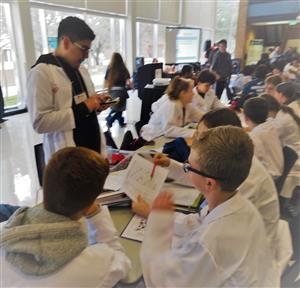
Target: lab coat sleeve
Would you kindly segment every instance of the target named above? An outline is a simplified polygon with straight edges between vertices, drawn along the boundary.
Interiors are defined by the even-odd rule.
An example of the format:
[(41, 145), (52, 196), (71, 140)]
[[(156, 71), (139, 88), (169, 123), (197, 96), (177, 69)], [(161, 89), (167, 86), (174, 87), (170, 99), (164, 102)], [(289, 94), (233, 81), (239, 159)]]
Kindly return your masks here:
[(220, 274), (212, 256), (201, 243), (198, 238), (190, 238), (177, 247), (171, 247), (172, 241), (174, 221), (174, 214), (169, 212), (156, 210), (151, 212), (147, 222), (147, 226), (145, 235), (141, 250), (141, 260), (144, 279), (147, 287), (214, 287), (221, 286)]
[(51, 81), (49, 79), (49, 72), (46, 64), (41, 64), (33, 68), (29, 73), (27, 81), (27, 99), (28, 109), (31, 121), (36, 132), (40, 133), (44, 133), (66, 131), (71, 130), (75, 128), (75, 121), (73, 112), (71, 107), (59, 110), (56, 110), (55, 105), (54, 96), (55, 98)]
[(191, 112), (190, 116), (191, 122), (195, 122), (198, 123), (202, 117), (203, 115), (203, 114), (199, 109), (192, 106), (191, 107)]
[(212, 108), (212, 110), (221, 108), (225, 108), (224, 104), (219, 100), (215, 94), (214, 93), (214, 98)]
[(194, 129), (185, 128), (179, 126), (183, 123), (178, 123), (177, 114), (175, 107), (174, 105), (169, 111), (164, 111), (164, 114), (161, 115), (162, 126), (163, 134), (166, 137), (174, 138), (179, 137), (181, 137), (185, 138), (192, 137), (194, 133)]
[(111, 267), (109, 272), (106, 276), (104, 282), (102, 282), (101, 287), (111, 287), (116, 283), (115, 279), (121, 279), (126, 276), (128, 271), (131, 267), (131, 263), (129, 259), (125, 254), (123, 248), (119, 242), (118, 235), (112, 220), (108, 209), (106, 206), (102, 206), (100, 213), (91, 218), (87, 219), (88, 228), (89, 244), (94, 244), (98, 243), (105, 244), (114, 251), (114, 255), (112, 261)]

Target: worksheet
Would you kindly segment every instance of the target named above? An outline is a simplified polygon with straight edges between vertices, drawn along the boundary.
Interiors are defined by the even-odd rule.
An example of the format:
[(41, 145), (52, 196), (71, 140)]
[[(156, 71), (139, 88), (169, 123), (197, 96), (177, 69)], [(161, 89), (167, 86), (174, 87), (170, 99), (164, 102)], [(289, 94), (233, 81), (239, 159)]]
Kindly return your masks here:
[(135, 153), (126, 171), (126, 173), (122, 187), (122, 192), (125, 192), (132, 200), (136, 200), (137, 196), (140, 194), (146, 202), (150, 204), (161, 190), (164, 182), (168, 174), (168, 170), (159, 166), (154, 166), (153, 162), (146, 159)]
[(146, 225), (147, 221), (146, 219), (135, 214), (127, 225), (123, 232), (122, 231), (121, 237), (141, 242), (143, 241)]

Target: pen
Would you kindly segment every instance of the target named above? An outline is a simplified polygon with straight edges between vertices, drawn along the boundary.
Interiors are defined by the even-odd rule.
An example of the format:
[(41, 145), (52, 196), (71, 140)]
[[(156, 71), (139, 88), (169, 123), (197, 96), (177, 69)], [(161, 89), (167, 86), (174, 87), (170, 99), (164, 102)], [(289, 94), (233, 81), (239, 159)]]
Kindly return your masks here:
[(157, 164), (154, 162), (152, 170), (150, 176), (150, 178), (153, 178)]

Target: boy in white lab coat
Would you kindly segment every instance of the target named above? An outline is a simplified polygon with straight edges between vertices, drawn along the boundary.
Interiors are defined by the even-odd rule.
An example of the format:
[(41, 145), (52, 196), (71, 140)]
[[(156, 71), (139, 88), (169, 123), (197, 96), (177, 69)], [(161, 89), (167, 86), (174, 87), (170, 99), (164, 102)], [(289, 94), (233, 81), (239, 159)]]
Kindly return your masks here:
[[(265, 168), (257, 158), (253, 156), (251, 168), (248, 176), (238, 189), (241, 194), (252, 202), (261, 215), (264, 222), (269, 242), (274, 252), (274, 256), (277, 257), (278, 252), (278, 239), (277, 239), (279, 215), (279, 205), (277, 191), (273, 180)], [(199, 123), (197, 130), (200, 133), (204, 132), (211, 128), (227, 125), (237, 126), (241, 128), (241, 122), (236, 113), (232, 110), (226, 108), (222, 108), (204, 114)], [(168, 167), (169, 171), (168, 177), (176, 180), (177, 183), (193, 186), (187, 174), (183, 170), (183, 164), (167, 157), (167, 156), (161, 154), (157, 154), (154, 159), (159, 166)], [(144, 217), (148, 217), (150, 210), (150, 208), (146, 202), (140, 197), (132, 205), (134, 211)]]
[(254, 144), (254, 153), (256, 157), (260, 160), (272, 177), (275, 179), (282, 175), (283, 171), (284, 161), (283, 155), (283, 151), (276, 128), (274, 126), (272, 118), (268, 118), (268, 106), (266, 102), (263, 98), (257, 97), (248, 100), (244, 103), (243, 110), (245, 121), (251, 131), (249, 134)]
[(253, 145), (248, 135), (241, 128), (227, 126), (210, 129), (200, 134), (195, 135), (189, 160), (189, 164), (185, 164), (185, 171), (189, 173), (192, 182), (197, 189), (203, 193), (208, 203), (207, 207), (201, 210), (201, 214), (182, 215), (174, 218), (174, 212), (172, 197), (167, 191), (158, 195), (152, 205), (141, 250), (141, 260), (145, 282), (148, 287), (247, 287), (251, 286), (262, 287), (277, 287), (279, 283), (274, 261), (268, 244), (264, 226), (260, 216), (254, 206), (237, 192), (237, 189), (247, 176), (249, 172), (253, 155)]
[(193, 81), (190, 79), (186, 79), (176, 76), (171, 82), (168, 87), (165, 95), (164, 95), (156, 102), (152, 104), (152, 108), (153, 114), (152, 114), (148, 124), (144, 125), (141, 130), (141, 135), (145, 140), (149, 141), (161, 136), (176, 138), (177, 137), (190, 137), (194, 134), (194, 129), (187, 128), (186, 125), (190, 123), (199, 121), (203, 113), (192, 105), (193, 91)]
[[(106, 160), (98, 153), (83, 147), (69, 147), (56, 152), (50, 160), (45, 170), (43, 187), (44, 199), (43, 204), (28, 208), (19, 208), (1, 228), (0, 248), (1, 258), (1, 284), (6, 287), (113, 287), (121, 278), (125, 277), (130, 267), (130, 261), (123, 251), (107, 207), (100, 207), (95, 201), (102, 189), (109, 170)], [(85, 222), (81, 220), (84, 216)]]
[(201, 71), (197, 79), (197, 84), (194, 88), (193, 91), (194, 93), (193, 100), (192, 104), (202, 112), (205, 113), (212, 110), (219, 108), (223, 108), (224, 106), (217, 96), (216, 96), (215, 92), (211, 87), (216, 81), (216, 74), (212, 71), (210, 71), (207, 69)]

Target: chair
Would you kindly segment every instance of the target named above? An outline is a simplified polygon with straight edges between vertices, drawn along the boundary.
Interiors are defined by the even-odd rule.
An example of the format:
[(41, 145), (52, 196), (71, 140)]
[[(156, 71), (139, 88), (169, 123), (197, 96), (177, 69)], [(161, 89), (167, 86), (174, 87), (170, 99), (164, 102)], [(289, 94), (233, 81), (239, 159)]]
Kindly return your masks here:
[(41, 143), (34, 145), (34, 147), (35, 157), (37, 170), (39, 183), (40, 187), (42, 187), (43, 179), (43, 174), (45, 166), (45, 160), (44, 155), (43, 144)]
[(286, 145), (283, 149), (284, 163), (284, 168), (283, 173), (280, 177), (275, 180), (275, 183), (278, 193), (280, 193), (282, 189), (286, 178), (293, 166), (298, 158), (298, 156), (296, 152), (291, 148), (287, 146)]

